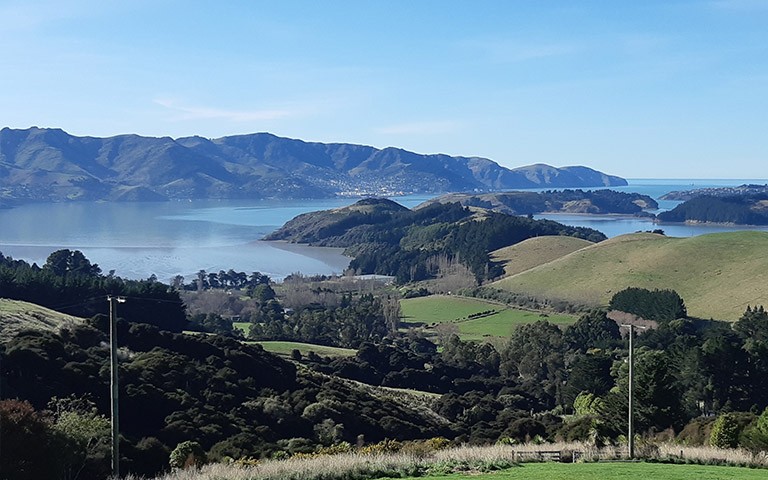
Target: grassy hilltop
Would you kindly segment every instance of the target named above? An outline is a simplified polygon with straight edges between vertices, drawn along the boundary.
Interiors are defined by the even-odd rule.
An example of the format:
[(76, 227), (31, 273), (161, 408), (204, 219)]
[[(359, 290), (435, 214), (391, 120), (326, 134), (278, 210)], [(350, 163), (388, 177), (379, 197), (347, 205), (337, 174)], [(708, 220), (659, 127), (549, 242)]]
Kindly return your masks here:
[[(614, 293), (628, 287), (676, 290), (685, 300), (690, 316), (736, 321), (748, 305), (768, 304), (768, 292), (764, 287), (768, 273), (768, 232), (743, 231), (704, 235), (688, 238), (675, 238), (645, 233), (624, 235), (580, 249), (556, 259), (502, 279), (491, 285), (497, 288), (552, 299), (560, 299), (579, 304), (594, 305), (606, 305)], [(525, 257), (525, 252), (517, 251), (518, 255)]]
[(84, 322), (81, 318), (76, 317), (51, 310), (41, 306), (26, 302), (0, 298), (0, 342), (5, 341), (16, 335), (19, 331), (29, 329), (51, 331), (57, 331), (62, 325)]
[(517, 244), (494, 251), (491, 255), (492, 260), (504, 264), (504, 276), (511, 276), (528, 270), (535, 267), (558, 259), (568, 254), (594, 244), (592, 242), (575, 237), (563, 236), (544, 236), (531, 238)]

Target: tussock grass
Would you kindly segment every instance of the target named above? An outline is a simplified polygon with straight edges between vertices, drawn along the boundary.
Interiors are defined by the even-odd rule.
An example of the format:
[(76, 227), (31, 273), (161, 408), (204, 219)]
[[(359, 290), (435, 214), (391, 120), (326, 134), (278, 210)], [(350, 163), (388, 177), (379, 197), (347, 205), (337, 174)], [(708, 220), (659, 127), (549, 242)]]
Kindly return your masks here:
[[(266, 460), (247, 466), (217, 464), (207, 465), (198, 470), (175, 471), (157, 479), (162, 480), (364, 480), (382, 478), (420, 477), (461, 472), (486, 472), (507, 469), (525, 462), (537, 462), (551, 459), (550, 452), (559, 452), (561, 462), (593, 462), (626, 460), (626, 447), (608, 447), (600, 448), (580, 443), (554, 443), (539, 445), (513, 445), (465, 446), (429, 452), (406, 451), (388, 454), (372, 454), (350, 453), (289, 458), (285, 460)], [(743, 466), (768, 468), (768, 456), (765, 452), (756, 454), (737, 449), (719, 449), (711, 447), (691, 447), (671, 444), (641, 446), (638, 450), (645, 460), (659, 462)]]

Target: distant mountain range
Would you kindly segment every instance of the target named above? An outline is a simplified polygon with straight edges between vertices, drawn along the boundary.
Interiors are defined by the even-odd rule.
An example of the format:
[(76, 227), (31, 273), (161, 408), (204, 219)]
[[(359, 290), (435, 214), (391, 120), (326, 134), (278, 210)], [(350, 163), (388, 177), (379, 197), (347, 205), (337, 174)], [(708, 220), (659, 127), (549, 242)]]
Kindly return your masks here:
[(0, 206), (22, 201), (104, 200), (117, 201), (153, 201), (194, 198), (313, 198), (469, 191), (478, 192), (533, 188), (577, 188), (627, 185), (626, 180), (581, 166), (557, 168), (541, 164), (509, 169), (485, 158), (473, 157), (455, 157), (441, 154), (423, 155), (396, 148), (379, 149), (362, 145), (312, 143), (260, 133), (209, 139), (195, 136), (176, 139), (122, 135), (105, 138), (73, 136), (60, 129), (43, 129), (35, 127), (23, 130), (5, 128), (0, 131)]

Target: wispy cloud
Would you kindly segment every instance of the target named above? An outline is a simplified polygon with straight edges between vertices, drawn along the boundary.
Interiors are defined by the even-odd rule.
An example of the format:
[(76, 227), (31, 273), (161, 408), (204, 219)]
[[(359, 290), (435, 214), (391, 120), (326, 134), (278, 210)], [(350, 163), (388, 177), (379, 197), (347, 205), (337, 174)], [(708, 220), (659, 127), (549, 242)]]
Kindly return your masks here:
[(461, 128), (460, 122), (447, 121), (434, 121), (410, 122), (381, 127), (374, 129), (376, 133), (382, 134), (403, 135), (416, 134), (425, 135), (442, 134), (456, 132)]
[(174, 112), (176, 114), (172, 119), (176, 121), (201, 120), (209, 120), (213, 119), (226, 120), (233, 122), (241, 122), (275, 120), (299, 116), (301, 112), (297, 110), (283, 109), (236, 110), (207, 107), (183, 105), (174, 100), (168, 99), (153, 99), (154, 103)]

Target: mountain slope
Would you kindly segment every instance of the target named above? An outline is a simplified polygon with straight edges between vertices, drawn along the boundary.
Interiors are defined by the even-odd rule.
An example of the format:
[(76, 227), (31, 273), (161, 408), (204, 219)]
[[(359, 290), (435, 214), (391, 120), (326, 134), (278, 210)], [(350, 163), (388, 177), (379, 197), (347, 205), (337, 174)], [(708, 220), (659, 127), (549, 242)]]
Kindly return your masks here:
[(541, 298), (566, 300), (577, 304), (606, 305), (614, 293), (628, 287), (638, 287), (652, 289), (674, 289), (685, 300), (690, 316), (735, 321), (741, 316), (748, 305), (768, 304), (768, 294), (763, 287), (768, 279), (768, 257), (764, 253), (768, 248), (768, 232), (745, 231), (703, 235), (689, 238), (672, 238), (661, 235), (640, 233), (620, 236), (582, 249), (553, 261), (495, 282), (494, 287), (515, 292), (528, 294)]
[(41, 201), (118, 199), (127, 200), (156, 200), (160, 198), (319, 198), (337, 195), (358, 195), (412, 193), (438, 193), (452, 191), (484, 191), (498, 189), (553, 187), (587, 187), (613, 185), (626, 185), (626, 181), (585, 167), (567, 167), (560, 169), (544, 165), (507, 169), (488, 159), (419, 154), (396, 148), (377, 149), (373, 147), (338, 143), (325, 144), (278, 137), (267, 132), (210, 139), (195, 136), (176, 139), (122, 135), (106, 138), (72, 136), (59, 129), (42, 129), (34, 127), (26, 130), (0, 129), (0, 199), (36, 200)]

